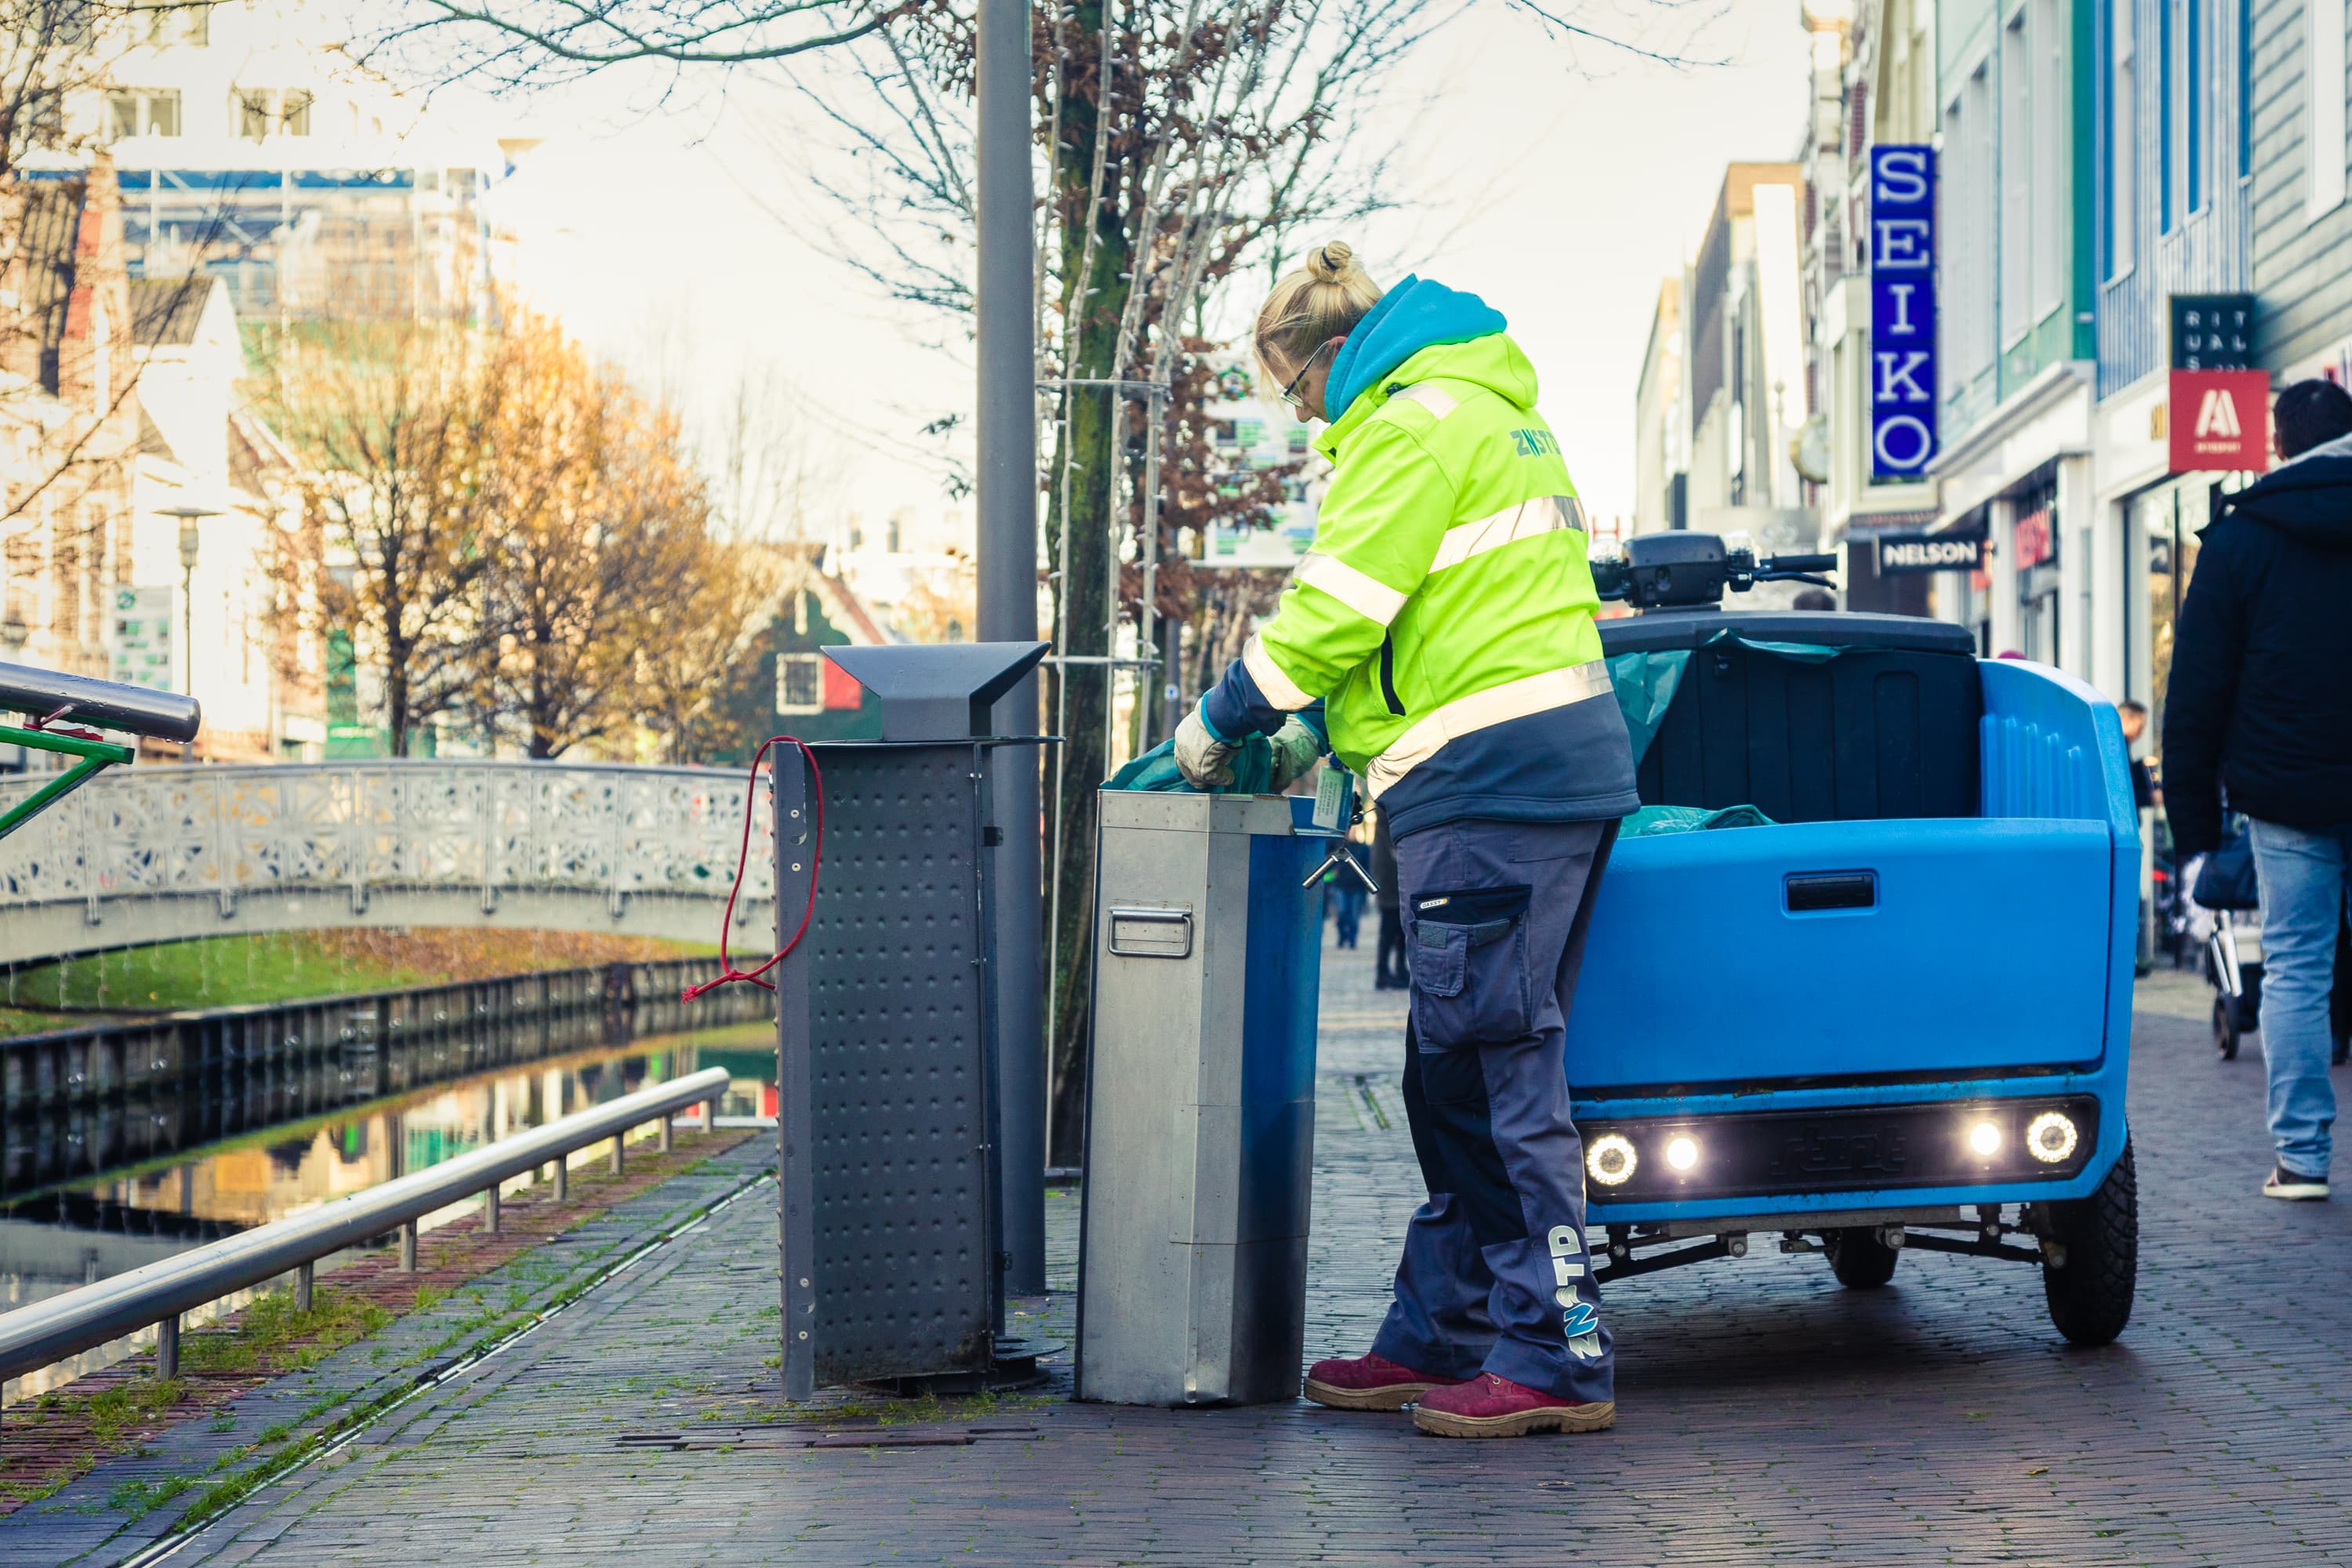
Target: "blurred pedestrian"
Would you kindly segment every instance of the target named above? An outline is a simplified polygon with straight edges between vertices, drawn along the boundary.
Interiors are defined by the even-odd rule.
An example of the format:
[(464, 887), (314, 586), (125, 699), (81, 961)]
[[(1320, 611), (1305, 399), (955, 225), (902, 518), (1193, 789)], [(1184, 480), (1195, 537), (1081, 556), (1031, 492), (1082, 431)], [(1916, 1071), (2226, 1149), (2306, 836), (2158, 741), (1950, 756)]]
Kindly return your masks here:
[(2138, 743), (2147, 729), (2148, 710), (2138, 701), (2128, 700), (2116, 705), (2119, 721), (2130, 756), (2129, 768), (2137, 806), (2143, 812), (2152, 811), (2157, 804), (2157, 795), (2151, 773), (2145, 760), (2136, 752)]
[(2231, 497), (2207, 529), (2177, 629), (2163, 730), (2167, 812), (2181, 859), (2221, 846), (2224, 805), (2249, 816), (2261, 895), (2264, 968), (2259, 1018), (2268, 1071), (2268, 1121), (2277, 1154), (2263, 1194), (2282, 1199), (2326, 1199), (2336, 1105), (2328, 1078), (2329, 1005), (2337, 931), (2352, 888), (2352, 395), (2325, 380), (2290, 384), (2276, 399), (2273, 428), (2281, 466)]
[[(1365, 896), (1362, 881), (1350, 870), (1336, 867), (1332, 874), (1337, 903), (1337, 946), (1354, 950), (1357, 946)], [(1363, 864), (1360, 848), (1350, 842), (1345, 851), (1360, 866)]]
[(1798, 611), (1813, 612), (1833, 612), (1838, 608), (1834, 595), (1826, 590), (1817, 587), (1807, 587), (1795, 595), (1791, 602), (1791, 608)]
[(1376, 989), (1407, 989), (1409, 984), (1398, 888), (1398, 865), (1386, 812), (1376, 815), (1370, 865), (1371, 874), (1379, 890), (1376, 895), (1379, 926), (1376, 957)]

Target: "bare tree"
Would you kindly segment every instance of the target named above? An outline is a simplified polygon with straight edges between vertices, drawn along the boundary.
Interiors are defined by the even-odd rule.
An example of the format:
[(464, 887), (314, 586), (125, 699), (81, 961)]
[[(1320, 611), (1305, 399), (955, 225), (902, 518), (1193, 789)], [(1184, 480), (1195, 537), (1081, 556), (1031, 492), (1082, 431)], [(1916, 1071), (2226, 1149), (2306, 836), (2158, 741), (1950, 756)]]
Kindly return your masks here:
[(822, 437), (822, 426), (806, 395), (781, 368), (769, 364), (745, 364), (719, 416), (716, 510), (728, 529), (739, 540), (777, 542), (806, 538), (810, 519), (837, 493), (843, 474), (836, 447)]
[(315, 616), (323, 627), (352, 627), (360, 655), (381, 671), (390, 750), (407, 756), (421, 724), (462, 704), (475, 678), (484, 616), (477, 589), (491, 563), (481, 543), (490, 529), (481, 434), (495, 419), (481, 365), (491, 346), (457, 329), (436, 323), (331, 323), (296, 329), (276, 344), (266, 403), (273, 424), (306, 465), (299, 484), (306, 522), (277, 565), (289, 613)]

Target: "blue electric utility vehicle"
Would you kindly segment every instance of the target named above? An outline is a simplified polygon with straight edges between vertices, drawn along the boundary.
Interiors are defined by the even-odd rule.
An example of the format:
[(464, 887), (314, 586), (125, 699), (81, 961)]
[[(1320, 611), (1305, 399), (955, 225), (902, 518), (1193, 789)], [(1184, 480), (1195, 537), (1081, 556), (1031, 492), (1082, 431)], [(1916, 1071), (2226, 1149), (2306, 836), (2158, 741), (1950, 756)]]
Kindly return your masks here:
[[(1602, 640), (1636, 745), (1645, 806), (1758, 809), (1769, 824), (1692, 829), (1699, 812), (1643, 814), (1620, 837), (1598, 897), (1566, 1044), (1597, 1254), (1607, 1237), (1602, 1282), (1767, 1247), (1821, 1254), (1845, 1286), (1884, 1285), (1906, 1250), (1924, 1248), (2039, 1265), (2055, 1328), (2078, 1344), (2112, 1342), (2129, 1319), (2137, 1267), (2136, 1184), (2126, 1108), (2139, 857), (2137, 814), (2116, 710), (2084, 683), (2036, 663), (1980, 659), (1966, 627), (1902, 616), (1722, 611), (1721, 591), (1827, 570), (1830, 557), (1759, 559), (1710, 535), (1683, 532), (1632, 541), (1624, 559), (1595, 562), (1602, 591), (1643, 613), (1601, 624)], [(1648, 832), (1660, 816), (1685, 818), (1683, 831)]]

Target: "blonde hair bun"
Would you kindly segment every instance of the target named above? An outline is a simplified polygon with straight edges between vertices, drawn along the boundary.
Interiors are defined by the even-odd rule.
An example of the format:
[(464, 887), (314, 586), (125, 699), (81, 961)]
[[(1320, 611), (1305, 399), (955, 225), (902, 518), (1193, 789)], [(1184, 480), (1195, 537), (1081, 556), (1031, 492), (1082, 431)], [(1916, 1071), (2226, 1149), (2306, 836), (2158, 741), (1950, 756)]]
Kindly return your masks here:
[(1383, 291), (1357, 263), (1351, 246), (1335, 239), (1310, 248), (1296, 269), (1279, 279), (1259, 310), (1253, 335), (1257, 359), (1268, 376), (1279, 383), (1291, 380), (1318, 349), (1333, 338), (1344, 336), (1381, 300)]
[(1316, 247), (1308, 253), (1305, 262), (1306, 268), (1320, 282), (1337, 282), (1347, 275), (1353, 262), (1353, 251), (1346, 242), (1334, 240)]

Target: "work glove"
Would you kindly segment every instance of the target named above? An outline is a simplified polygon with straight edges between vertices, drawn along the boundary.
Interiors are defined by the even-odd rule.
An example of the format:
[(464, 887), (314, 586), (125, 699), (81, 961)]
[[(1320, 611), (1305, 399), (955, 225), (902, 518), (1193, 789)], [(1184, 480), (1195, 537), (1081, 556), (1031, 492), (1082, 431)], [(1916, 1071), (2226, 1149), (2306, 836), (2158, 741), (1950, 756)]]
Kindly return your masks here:
[(1229, 762), (1240, 749), (1239, 744), (1221, 739), (1210, 729), (1197, 705), (1179, 725), (1173, 740), (1174, 759), (1186, 782), (1200, 790), (1229, 786), (1234, 782)]
[(1311, 771), (1325, 752), (1325, 740), (1314, 728), (1294, 713), (1270, 739), (1272, 749), (1272, 790), (1278, 794)]

